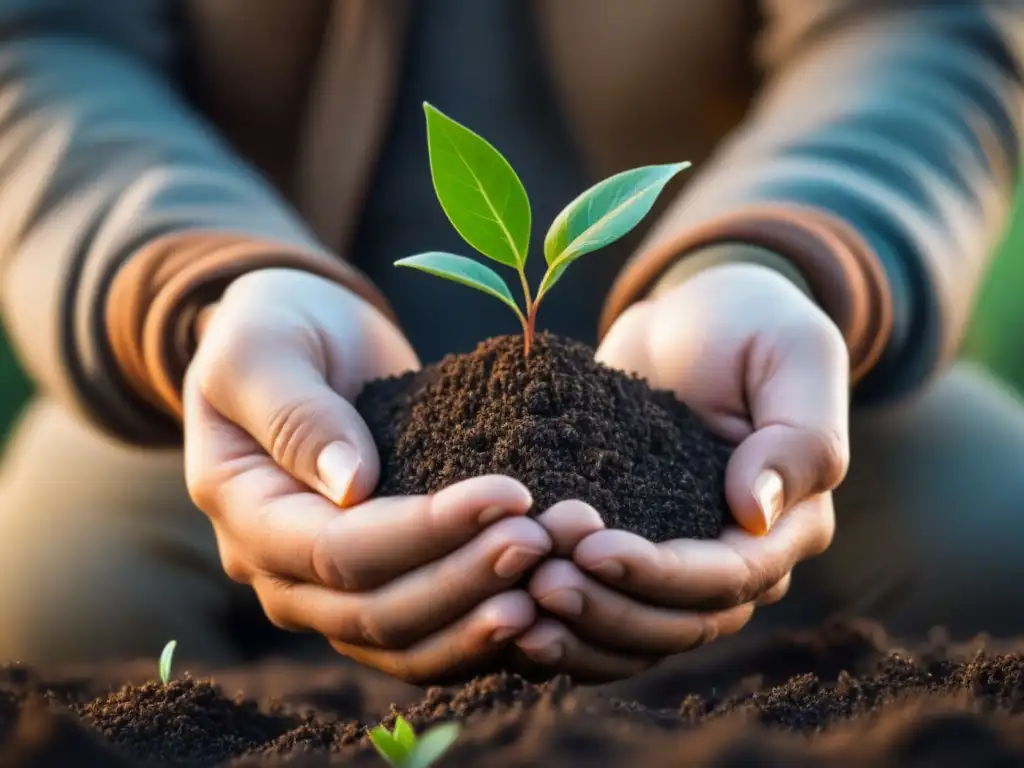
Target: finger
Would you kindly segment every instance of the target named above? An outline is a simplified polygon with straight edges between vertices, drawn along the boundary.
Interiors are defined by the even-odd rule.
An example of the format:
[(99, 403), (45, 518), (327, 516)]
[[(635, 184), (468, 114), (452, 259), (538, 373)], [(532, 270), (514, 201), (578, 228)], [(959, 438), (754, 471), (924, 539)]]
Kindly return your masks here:
[(369, 497), (379, 478), (379, 457), (370, 431), (354, 407), (328, 384), (326, 376), (328, 354), (321, 339), (306, 329), (266, 334), (266, 338), (244, 338), (242, 334), (254, 335), (260, 328), (212, 322), (207, 331), (192, 367), (196, 385), (212, 407), (228, 420), (242, 427), (286, 471), (336, 504), (348, 506)]
[(624, 679), (640, 674), (653, 666), (659, 659), (655, 657), (636, 657), (625, 654), (620, 654), (597, 648), (583, 641), (558, 620), (543, 617), (516, 641), (516, 645), (533, 664), (571, 676), (576, 682), (596, 684)]
[(702, 609), (739, 604), (747, 586), (748, 566), (735, 550), (718, 540), (674, 540), (657, 544), (625, 531), (612, 530), (598, 533), (580, 542), (573, 554), (573, 562), (584, 572), (615, 590), (652, 604), (675, 609)]
[(440, 683), (468, 676), (488, 663), (515, 637), (525, 631), (534, 622), (535, 610), (533, 601), (525, 592), (514, 591), (500, 594), (485, 601), (459, 621), (405, 649), (394, 651), (335, 641), (330, 644), (339, 652), (357, 662), (376, 669), (399, 679), (415, 684)]
[(295, 580), (311, 581), (316, 579), (311, 556), (313, 545), (330, 521), (339, 515), (336, 507), (285, 472), (272, 461), (250, 435), (226, 420), (209, 405), (196, 388), (186, 383), (183, 393), (185, 475), (190, 498), (212, 521), (224, 571), (233, 581), (248, 584), (255, 573), (265, 570)]
[(753, 612), (753, 606), (749, 603), (719, 612), (681, 611), (652, 606), (610, 589), (587, 577), (571, 563), (563, 560), (550, 560), (542, 565), (531, 578), (529, 591), (539, 605), (565, 623), (580, 638), (604, 648), (635, 654), (666, 656), (684, 652), (705, 644), (723, 635), (733, 634), (748, 622)]
[(768, 531), (783, 512), (809, 496), (834, 489), (844, 478), (849, 462), (848, 412), (849, 408), (848, 355), (839, 332), (832, 325), (813, 325), (794, 339), (759, 339), (747, 356), (745, 388), (754, 432), (739, 444), (729, 461), (726, 476), (726, 498), (738, 523), (752, 533), (762, 534)]
[(748, 576), (746, 586), (739, 597), (748, 600), (758, 599), (788, 575), (797, 564), (822, 554), (830, 545), (835, 533), (835, 518), (832, 494), (824, 493), (807, 499), (785, 514), (767, 536), (754, 535), (739, 527), (731, 527), (722, 534), (721, 541), (736, 553), (746, 564)]
[(390, 649), (405, 648), (463, 616), (486, 599), (509, 589), (548, 553), (551, 543), (543, 529), (532, 520), (519, 518), (504, 520), (488, 528), (470, 543), (448, 556), (408, 573), (373, 592), (355, 593), (341, 592), (317, 585), (283, 583), (271, 577), (258, 578), (254, 583), (265, 613), (278, 626), (288, 629), (310, 629), (340, 642)]
[(767, 536), (754, 535), (738, 527), (729, 527), (718, 540), (674, 540), (657, 544), (623, 531), (601, 531), (586, 538), (574, 550), (573, 561), (582, 571), (615, 590), (662, 607), (699, 610), (722, 609), (755, 600), (790, 572), (797, 563), (823, 552), (831, 542), (835, 526), (831, 494), (821, 494), (799, 504), (787, 513)]
[(451, 552), (503, 517), (525, 515), (533, 501), (523, 484), (504, 476), (484, 476), (460, 482), (431, 496), (379, 498), (339, 513), (335, 506), (282, 471), (247, 434), (215, 412), (195, 389), (185, 388), (186, 433), (185, 438), (186, 475), (191, 496), (214, 523), (225, 571), (235, 580), (246, 584), (257, 571), (294, 581), (317, 583), (340, 589), (371, 589), (415, 567)]
[(767, 590), (757, 601), (758, 606), (766, 606), (774, 604), (782, 600), (788, 592), (791, 585), (792, 577), (792, 573), (787, 573), (783, 578), (772, 587)]
[(518, 481), (502, 475), (486, 475), (456, 483), (431, 496), (389, 497), (374, 499), (349, 509), (327, 522), (314, 543), (311, 556), (318, 583), (345, 591), (357, 591), (373, 589), (417, 567), (447, 555), (467, 543), (488, 527), (507, 517), (523, 517), (533, 503), (529, 491)]
[(554, 555), (569, 556), (577, 544), (590, 534), (605, 529), (604, 522), (597, 511), (590, 505), (578, 500), (567, 500), (555, 504), (535, 519), (547, 530), (554, 544)]

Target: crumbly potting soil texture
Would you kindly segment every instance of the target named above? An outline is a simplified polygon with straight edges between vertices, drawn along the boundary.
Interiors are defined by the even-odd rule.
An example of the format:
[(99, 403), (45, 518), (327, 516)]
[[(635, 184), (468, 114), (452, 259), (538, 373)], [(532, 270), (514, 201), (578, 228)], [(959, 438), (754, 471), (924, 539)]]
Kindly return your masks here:
[(522, 336), (510, 336), (488, 339), (469, 354), (448, 356), (437, 364), (402, 376), (370, 383), (355, 403), (369, 426), (381, 454), (382, 472), (377, 491), (381, 496), (432, 493), (462, 480), (486, 474), (504, 474), (518, 479), (530, 489), (538, 513), (561, 500), (578, 499), (593, 505), (610, 528), (625, 529), (657, 542), (676, 538), (716, 538), (729, 516), (724, 494), (724, 471), (732, 447), (712, 434), (686, 405), (667, 392), (653, 390), (645, 381), (597, 363), (590, 347), (546, 334), (538, 335), (528, 358), (524, 353)]
[[(876, 626), (847, 622), (812, 632), (722, 643), (673, 660), (639, 678), (603, 688), (575, 688), (562, 676), (538, 685), (506, 673), (483, 676), (457, 688), (413, 689), (348, 665), (294, 668), (271, 674), (267, 665), (223, 673), (237, 684), (261, 690), (261, 703), (228, 693), (211, 680), (184, 677), (165, 686), (150, 682), (112, 686), (79, 678), (75, 694), (61, 677), (19, 669), (19, 675), (0, 675), (0, 726), (6, 734), (0, 757), (3, 768), (119, 766), (384, 766), (366, 739), (366, 727), (404, 715), (419, 730), (447, 720), (462, 723), (462, 733), (439, 766), (519, 766), (745, 766), (1008, 766), (1024, 764), (1024, 669), (1023, 642), (997, 647), (980, 642), (956, 646), (941, 642), (898, 650)], [(376, 694), (383, 688), (399, 701), (389, 709)], [(366, 708), (339, 715), (360, 701)]]

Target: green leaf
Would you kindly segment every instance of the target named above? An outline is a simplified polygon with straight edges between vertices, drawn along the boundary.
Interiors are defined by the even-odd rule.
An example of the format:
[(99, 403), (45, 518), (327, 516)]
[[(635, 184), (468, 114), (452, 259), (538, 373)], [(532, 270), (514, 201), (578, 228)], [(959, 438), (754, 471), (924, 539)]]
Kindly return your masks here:
[(436, 726), (425, 733), (419, 738), (413, 750), (403, 768), (430, 768), (439, 758), (443, 756), (456, 740), (460, 731), (459, 725), (455, 723), (449, 723)]
[(378, 725), (370, 731), (369, 737), (379, 755), (393, 768), (405, 768), (411, 752), (382, 726)]
[(415, 732), (407, 720), (399, 716), (396, 720), (392, 733), (393, 738), (409, 752), (411, 753), (416, 745), (417, 739)]
[(486, 256), (508, 266), (522, 270), (528, 254), (531, 224), (531, 212), (528, 197), (521, 181), (505, 158), (487, 141), (442, 113), (428, 103), (424, 103), (427, 127), (429, 156), (434, 187), (442, 207), (454, 227), (471, 246)]
[(177, 644), (176, 640), (171, 640), (164, 647), (160, 655), (158, 665), (159, 676), (162, 683), (166, 686), (171, 679), (172, 663), (173, 657)]
[(691, 165), (687, 162), (671, 164), (646, 166), (622, 172), (600, 182), (584, 192), (566, 207), (553, 221), (545, 237), (544, 251), (549, 270), (539, 290), (539, 295), (543, 295), (562, 275), (567, 267), (580, 256), (607, 246), (630, 232), (650, 210), (665, 185), (677, 174)]
[(441, 252), (429, 252), (405, 258), (395, 262), (395, 266), (409, 267), (474, 288), (497, 298), (509, 306), (521, 319), (521, 312), (505, 281), (492, 269), (471, 259), (453, 254)]

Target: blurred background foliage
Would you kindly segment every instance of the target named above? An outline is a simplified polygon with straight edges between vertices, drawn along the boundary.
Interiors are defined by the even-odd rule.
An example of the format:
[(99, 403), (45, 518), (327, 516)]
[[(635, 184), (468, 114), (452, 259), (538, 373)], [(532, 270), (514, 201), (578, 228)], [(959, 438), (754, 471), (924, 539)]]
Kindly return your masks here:
[[(963, 346), (962, 355), (987, 366), (1019, 392), (1024, 393), (1024, 267), (1024, 187), (1017, 196), (1013, 222), (1005, 236), (980, 298), (973, 322)], [(4, 338), (0, 332), (0, 440), (7, 434), (14, 418), (31, 392), (31, 385), (20, 368)]]

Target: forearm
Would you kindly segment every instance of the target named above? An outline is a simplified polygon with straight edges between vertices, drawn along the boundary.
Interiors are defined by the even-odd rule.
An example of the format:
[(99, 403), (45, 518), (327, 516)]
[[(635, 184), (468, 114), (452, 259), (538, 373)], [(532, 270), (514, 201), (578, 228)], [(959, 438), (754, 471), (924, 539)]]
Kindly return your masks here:
[(809, 5), (787, 1), (775, 3), (773, 74), (748, 123), (736, 132), (660, 224), (614, 289), (605, 318), (607, 323), (631, 298), (641, 295), (681, 256), (717, 243), (744, 242), (773, 250), (796, 263), (815, 295), (844, 331), (862, 393), (892, 395), (912, 388), (954, 354), (1009, 204), (1018, 156), (1018, 107), (1022, 94), (1021, 57), (1011, 39), (1017, 10), (997, 24), (980, 3), (936, 6), (918, 2), (856, 4), (814, 20)]
[[(0, 112), (0, 240), (4, 320), (23, 363), (44, 389), (81, 409), (102, 426), (131, 441), (149, 444), (176, 440), (175, 389), (188, 343), (181, 344), (190, 305), (211, 299), (237, 273), (263, 266), (305, 266), (347, 283), (377, 302), (380, 297), (352, 270), (328, 254), (266, 183), (234, 156), (178, 96), (171, 84), (163, 2), (139, 0), (116, 13), (132, 18), (106, 19), (107, 9), (93, 4), (12, 2), (0, 11), (0, 89), (9, 96)], [(154, 388), (152, 374), (166, 381)]]

